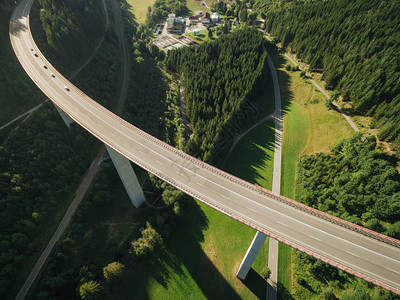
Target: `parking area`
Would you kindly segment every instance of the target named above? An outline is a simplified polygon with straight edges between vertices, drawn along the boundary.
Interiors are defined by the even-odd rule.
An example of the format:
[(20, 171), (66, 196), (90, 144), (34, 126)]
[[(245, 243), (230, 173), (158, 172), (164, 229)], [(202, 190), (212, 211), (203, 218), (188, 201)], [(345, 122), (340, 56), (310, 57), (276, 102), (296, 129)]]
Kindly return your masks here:
[(186, 46), (195, 45), (199, 45), (198, 43), (191, 39), (185, 36), (180, 36), (177, 38), (175, 38), (171, 35), (165, 35), (158, 37), (152, 41), (154, 44), (165, 51), (166, 51)]
[(186, 46), (193, 46), (191, 45), (197, 46), (200, 44), (190, 38), (186, 36), (181, 35), (181, 36), (178, 37), (177, 40), (180, 40), (178, 41)]

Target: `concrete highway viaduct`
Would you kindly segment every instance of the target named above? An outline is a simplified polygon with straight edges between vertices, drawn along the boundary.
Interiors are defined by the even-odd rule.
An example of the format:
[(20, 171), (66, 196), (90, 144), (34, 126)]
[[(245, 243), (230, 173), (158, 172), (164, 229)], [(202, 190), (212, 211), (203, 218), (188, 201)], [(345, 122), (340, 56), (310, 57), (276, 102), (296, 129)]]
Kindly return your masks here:
[[(135, 179), (127, 166), (130, 161), (136, 164), (198, 200), (266, 235), (352, 274), (400, 295), (400, 241), (366, 229), (291, 200), (240, 179), (186, 154), (146, 133), (104, 108), (71, 83), (54, 68), (41, 53), (31, 35), (29, 24), (29, 13), (34, 0), (22, 0), (13, 12), (10, 23), (10, 39), (15, 53), (23, 68), (34, 82), (51, 101), (72, 119), (100, 140), (105, 143), (120, 175), (126, 173), (125, 187), (131, 188), (130, 198), (137, 207), (142, 201), (142, 193), (138, 191)], [(245, 277), (258, 251), (258, 243), (253, 243), (248, 252), (252, 258), (242, 265), (238, 272), (240, 279)]]

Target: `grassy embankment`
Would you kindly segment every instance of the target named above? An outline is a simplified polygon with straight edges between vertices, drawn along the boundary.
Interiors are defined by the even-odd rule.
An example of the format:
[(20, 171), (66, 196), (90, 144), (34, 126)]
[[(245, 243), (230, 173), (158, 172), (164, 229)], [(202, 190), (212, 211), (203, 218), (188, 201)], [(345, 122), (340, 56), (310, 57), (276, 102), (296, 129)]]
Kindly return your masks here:
[(210, 41), (215, 39), (216, 38), (213, 34), (213, 36), (211, 39), (208, 35), (208, 31), (205, 29), (201, 30), (198, 36), (195, 35), (194, 32), (189, 32), (185, 34), (185, 35), (194, 40), (200, 43), (202, 43)]
[[(352, 132), (351, 127), (339, 113), (333, 110), (329, 110), (324, 106), (325, 98), (314, 86), (305, 80), (300, 78), (299, 72), (287, 71), (283, 67), (290, 62), (282, 56), (272, 55), (277, 69), (281, 87), (283, 106), (284, 126), (282, 156), (282, 171), (281, 194), (293, 199), (295, 198), (296, 167), (298, 158), (302, 155), (320, 152), (328, 152), (333, 145), (343, 137), (349, 136)], [(293, 291), (296, 284), (292, 279), (293, 277), (291, 269), (292, 265), (291, 253), (292, 251), (290, 247), (280, 244), (278, 278), (279, 282), (283, 284), (285, 290)]]

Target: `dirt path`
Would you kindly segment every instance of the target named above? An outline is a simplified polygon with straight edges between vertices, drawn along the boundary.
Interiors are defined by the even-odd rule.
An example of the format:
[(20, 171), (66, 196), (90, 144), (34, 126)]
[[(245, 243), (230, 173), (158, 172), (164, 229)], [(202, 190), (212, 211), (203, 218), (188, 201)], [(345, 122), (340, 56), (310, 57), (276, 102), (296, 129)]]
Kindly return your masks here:
[[(338, 110), (346, 120), (353, 129), (354, 131), (358, 132), (359, 130), (358, 128), (348, 115), (344, 112), (336, 102), (333, 102), (333, 104)], [(309, 74), (306, 74), (311, 82), (328, 100), (330, 97), (327, 93), (319, 84), (315, 82)], [(296, 66), (298, 66), (300, 70), (303, 70), (299, 64), (290, 56), (286, 53), (284, 53), (284, 55), (290, 62)], [(271, 41), (271, 40), (272, 39), (267, 36), (265, 36), (267, 39)]]

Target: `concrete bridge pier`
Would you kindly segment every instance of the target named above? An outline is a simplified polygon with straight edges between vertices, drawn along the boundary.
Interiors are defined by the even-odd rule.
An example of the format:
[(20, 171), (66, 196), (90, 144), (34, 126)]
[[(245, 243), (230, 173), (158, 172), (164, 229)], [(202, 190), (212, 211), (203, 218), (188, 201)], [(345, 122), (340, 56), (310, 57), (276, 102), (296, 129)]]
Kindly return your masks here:
[(55, 107), (59, 113), (64, 122), (68, 128), (69, 129), (71, 128), (71, 124), (74, 123), (74, 120), (59, 107), (55, 104), (53, 103)]
[(267, 237), (267, 235), (258, 231), (257, 232), (255, 236), (242, 261), (236, 276), (240, 279), (243, 280), (245, 279), (248, 273), (264, 242)]
[(119, 153), (107, 145), (105, 145), (108, 152), (121, 179), (126, 190), (133, 205), (138, 208), (142, 205), (145, 200), (145, 197), (142, 189), (139, 183), (130, 161)]

